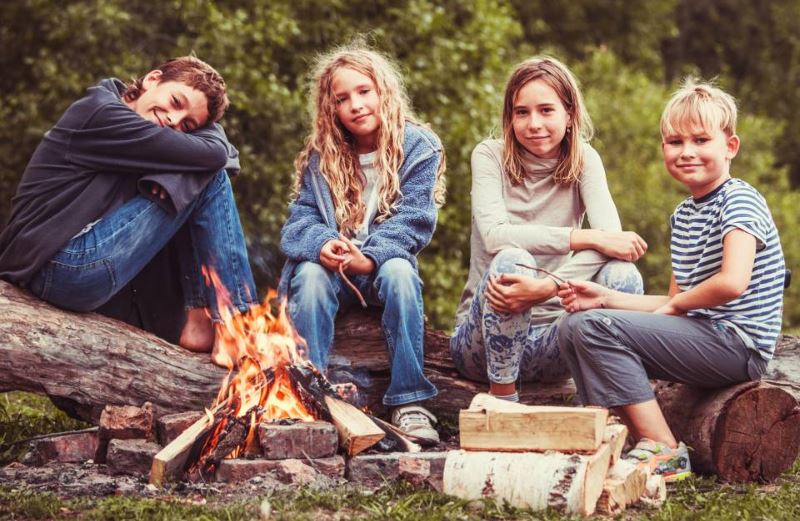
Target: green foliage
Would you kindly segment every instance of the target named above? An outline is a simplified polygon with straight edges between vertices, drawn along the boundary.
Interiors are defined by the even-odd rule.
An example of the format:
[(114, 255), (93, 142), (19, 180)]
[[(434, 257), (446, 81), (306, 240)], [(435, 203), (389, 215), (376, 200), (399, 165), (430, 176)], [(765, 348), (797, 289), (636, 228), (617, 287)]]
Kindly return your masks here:
[(29, 449), (28, 443), (10, 444), (38, 435), (80, 429), (88, 426), (84, 423), (70, 418), (63, 412), (55, 407), (46, 397), (28, 393), (14, 392), (0, 394), (0, 466), (18, 458)]
[[(639, 264), (650, 291), (665, 291), (668, 281), (668, 216), (686, 193), (665, 173), (659, 151), (658, 117), (671, 89), (660, 81), (692, 70), (721, 75), (722, 83), (743, 99), (743, 150), (734, 163), (734, 174), (749, 180), (768, 198), (779, 227), (790, 266), (797, 266), (800, 252), (790, 236), (796, 228), (797, 196), (786, 183), (787, 171), (773, 166), (795, 149), (789, 118), (800, 110), (800, 40), (790, 20), (797, 19), (797, 2), (784, 0), (758, 5), (740, 0), (714, 2), (664, 1), (560, 2), (509, 0), (380, 0), (375, 2), (303, 0), (172, 0), (161, 2), (138, 0), (7, 0), (0, 4), (0, 62), (3, 66), (0, 149), (0, 222), (7, 218), (16, 183), (40, 138), (72, 101), (97, 80), (111, 75), (126, 79), (143, 74), (168, 57), (194, 52), (217, 67), (227, 80), (233, 105), (222, 123), (241, 152), (243, 171), (234, 184), (260, 289), (274, 284), (281, 262), (277, 240), (291, 194), (294, 159), (308, 131), (308, 69), (316, 54), (362, 34), (400, 62), (417, 115), (441, 135), (447, 151), (448, 203), (441, 209), (436, 236), (421, 258), (427, 314), (436, 328), (450, 328), (469, 265), (470, 198), (470, 153), (479, 141), (498, 131), (504, 83), (512, 67), (522, 59), (544, 50), (565, 60), (580, 78), (597, 131), (593, 144), (601, 154), (624, 226), (640, 233), (651, 247)], [(791, 288), (786, 305), (786, 326), (800, 324), (797, 288)]]

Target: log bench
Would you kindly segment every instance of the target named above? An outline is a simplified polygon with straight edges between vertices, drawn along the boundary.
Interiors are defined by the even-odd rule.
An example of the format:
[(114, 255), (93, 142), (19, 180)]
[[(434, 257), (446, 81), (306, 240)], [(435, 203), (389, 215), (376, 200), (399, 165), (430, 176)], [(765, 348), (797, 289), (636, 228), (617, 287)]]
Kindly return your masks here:
[[(140, 405), (148, 401), (153, 404), (156, 416), (204, 408), (211, 404), (227, 371), (212, 364), (207, 355), (191, 353), (139, 329), (97, 314), (72, 313), (57, 309), (0, 280), (0, 391), (20, 390), (46, 394), (61, 409), (73, 416), (96, 424), (105, 405)], [(699, 389), (677, 384), (659, 383), (655, 391), (674, 433), (694, 449), (692, 460), (696, 470), (731, 481), (772, 480), (792, 465), (800, 450), (800, 338), (785, 335), (779, 339), (777, 353), (764, 380), (716, 390)], [(388, 361), (382, 336), (379, 311), (358, 312), (338, 318), (330, 371), (333, 381), (352, 381), (358, 385), (363, 403), (378, 413), (383, 412), (380, 400), (389, 380)], [(451, 415), (468, 406), (475, 393), (485, 391), (488, 385), (461, 378), (449, 357), (449, 337), (444, 332), (425, 328), (425, 371), (440, 393), (429, 405), (440, 414)], [(521, 399), (526, 404), (571, 405), (576, 391), (571, 380), (555, 384), (522, 384)]]

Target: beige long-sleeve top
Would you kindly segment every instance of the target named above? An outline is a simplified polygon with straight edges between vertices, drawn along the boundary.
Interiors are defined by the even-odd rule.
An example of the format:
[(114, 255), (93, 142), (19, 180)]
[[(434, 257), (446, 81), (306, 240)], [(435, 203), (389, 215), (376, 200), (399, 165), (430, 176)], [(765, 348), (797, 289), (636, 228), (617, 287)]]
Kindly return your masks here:
[[(487, 271), (493, 257), (502, 249), (514, 247), (526, 250), (534, 256), (537, 265), (565, 279), (590, 280), (609, 258), (593, 250), (570, 251), (570, 235), (572, 230), (581, 228), (584, 216), (588, 217), (591, 228), (612, 231), (621, 231), (621, 225), (617, 210), (610, 194), (602, 161), (599, 155), (588, 143), (584, 144), (584, 168), (579, 182), (568, 185), (557, 185), (552, 176), (557, 160), (540, 159), (526, 152), (523, 158), (525, 173), (521, 184), (514, 186), (502, 167), (502, 140), (490, 139), (479, 143), (472, 153), (472, 219), (469, 275), (456, 316), (456, 326), (466, 317), (477, 285)], [(564, 310), (556, 297), (532, 308), (532, 321), (536, 324), (551, 323)]]

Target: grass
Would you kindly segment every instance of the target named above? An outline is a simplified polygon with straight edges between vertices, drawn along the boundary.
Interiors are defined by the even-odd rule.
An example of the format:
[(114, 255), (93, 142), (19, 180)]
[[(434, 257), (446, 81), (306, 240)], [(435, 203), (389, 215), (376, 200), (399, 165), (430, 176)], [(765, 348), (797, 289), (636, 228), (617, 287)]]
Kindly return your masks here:
[(63, 412), (55, 407), (46, 396), (20, 392), (0, 393), (0, 465), (6, 464), (19, 458), (28, 448), (27, 444), (10, 445), (14, 442), (40, 434), (67, 431), (89, 427), (89, 425), (69, 417)]
[[(428, 490), (416, 491), (402, 485), (388, 486), (373, 494), (365, 494), (346, 488), (321, 491), (301, 488), (236, 500), (226, 500), (213, 496), (194, 496), (181, 498), (173, 496), (138, 498), (134, 497), (87, 497), (65, 500), (51, 494), (37, 493), (9, 483), (0, 486), (0, 521), (24, 519), (63, 520), (219, 520), (232, 521), (261, 519), (295, 521), (323, 521), (348, 519), (436, 521), (443, 520), (564, 520), (579, 519), (552, 512), (533, 512), (516, 509), (493, 501), (464, 501)], [(691, 478), (670, 488), (668, 501), (658, 510), (632, 509), (625, 512), (619, 519), (664, 521), (681, 520), (715, 521), (738, 520), (800, 520), (800, 459), (774, 484), (725, 485), (706, 478)], [(0, 396), (0, 438), (9, 441), (47, 432), (80, 428), (84, 425), (66, 418), (44, 399), (23, 393), (10, 393)]]

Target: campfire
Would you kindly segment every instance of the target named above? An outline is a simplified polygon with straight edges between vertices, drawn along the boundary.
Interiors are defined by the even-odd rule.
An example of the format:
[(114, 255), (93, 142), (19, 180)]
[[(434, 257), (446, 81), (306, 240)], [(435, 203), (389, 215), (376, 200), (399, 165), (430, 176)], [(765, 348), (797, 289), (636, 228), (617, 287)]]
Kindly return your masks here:
[[(161, 451), (154, 461), (151, 480), (158, 481), (179, 469), (186, 470), (190, 477), (205, 479), (213, 475), (222, 459), (261, 455), (258, 433), (259, 426), (265, 424), (287, 424), (321, 420), (333, 423), (338, 431), (341, 446), (351, 455), (360, 452), (382, 440), (390, 426), (377, 424), (364, 413), (343, 400), (337, 390), (305, 356), (305, 342), (294, 330), (287, 315), (285, 300), (273, 311), (274, 291), (270, 290), (262, 304), (252, 306), (247, 313), (234, 313), (231, 298), (214, 270), (203, 267), (203, 274), (207, 283), (215, 288), (221, 320), (216, 326), (217, 345), (213, 354), (215, 362), (230, 369), (214, 402), (202, 418)], [(398, 433), (391, 432), (392, 443), (386, 449), (408, 444), (407, 440), (398, 443)], [(341, 387), (352, 393), (352, 385)]]

